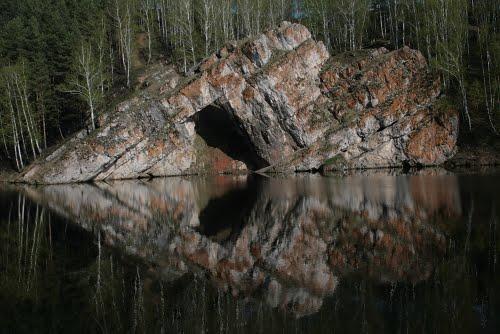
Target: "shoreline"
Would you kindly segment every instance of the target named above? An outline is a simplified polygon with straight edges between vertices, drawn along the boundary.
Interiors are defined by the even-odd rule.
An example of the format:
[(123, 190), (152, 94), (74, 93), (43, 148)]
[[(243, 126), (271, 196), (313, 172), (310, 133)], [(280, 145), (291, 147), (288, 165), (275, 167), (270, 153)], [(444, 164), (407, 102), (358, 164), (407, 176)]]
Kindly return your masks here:
[[(400, 170), (404, 171), (421, 170), (436, 168), (442, 168), (442, 169), (452, 173), (461, 173), (473, 170), (471, 171), (477, 171), (481, 169), (487, 169), (491, 168), (495, 169), (500, 166), (500, 153), (491, 148), (477, 147), (465, 147), (460, 149), (454, 157), (443, 164), (438, 166), (434, 166), (412, 167), (406, 170), (403, 166), (399, 167), (394, 167), (371, 169), (356, 169), (326, 173), (322, 173), (325, 175), (340, 173), (352, 174), (352, 173), (381, 170)], [(17, 182), (16, 181), (20, 173), (13, 170), (4, 169), (0, 169), (0, 184), (29, 184), (31, 183)], [(247, 174), (260, 174), (250, 170)], [(297, 172), (298, 173), (290, 173), (286, 175), (298, 174), (302, 174)], [(273, 174), (263, 174), (270, 177)], [(187, 175), (176, 175), (180, 177)], [(125, 181), (123, 180), (112, 180), (115, 181)], [(314, 174), (312, 171), (308, 173)], [(213, 174), (217, 176), (221, 174)], [(169, 176), (173, 178), (177, 176)], [(35, 184), (38, 185), (45, 185), (43, 184)]]
[(495, 149), (494, 147), (484, 147), (464, 146), (460, 147), (454, 157), (444, 163), (443, 167), (450, 170), (460, 169), (466, 167), (491, 167), (500, 166), (500, 151)]

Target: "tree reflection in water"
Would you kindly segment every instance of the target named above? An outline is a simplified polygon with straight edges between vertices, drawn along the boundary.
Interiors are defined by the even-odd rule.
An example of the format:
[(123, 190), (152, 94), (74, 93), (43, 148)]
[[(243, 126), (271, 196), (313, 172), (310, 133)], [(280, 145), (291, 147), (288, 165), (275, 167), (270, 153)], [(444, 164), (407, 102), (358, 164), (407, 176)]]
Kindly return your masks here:
[[(38, 187), (21, 186), (2, 202), (10, 204), (10, 214), (0, 226), (2, 241), (2, 298), (15, 306), (3, 315), (19, 312), (42, 328), (75, 328), (103, 332), (142, 331), (209, 332), (307, 330), (378, 331), (383, 330), (442, 331), (493, 330), (497, 324), (494, 316), (499, 304), (497, 262), (498, 252), (497, 215), (498, 201), (488, 193), (499, 180), (496, 176), (459, 177), (431, 171), (423, 175), (391, 175), (381, 172), (346, 177), (306, 175), (289, 178), (267, 178), (240, 176), (173, 178), (119, 182)], [(17, 329), (16, 316), (0, 320)], [(70, 300), (76, 315), (71, 316), (65, 308)], [(43, 309), (46, 315), (35, 319), (33, 312)], [(31, 311), (18, 312), (25, 305)]]

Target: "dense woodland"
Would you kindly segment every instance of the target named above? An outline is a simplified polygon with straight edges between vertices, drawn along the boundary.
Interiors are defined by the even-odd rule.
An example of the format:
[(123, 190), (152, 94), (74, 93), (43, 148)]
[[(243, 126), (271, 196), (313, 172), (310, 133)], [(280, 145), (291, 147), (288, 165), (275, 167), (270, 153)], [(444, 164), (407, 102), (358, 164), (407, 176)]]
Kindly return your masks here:
[(394, 49), (407, 45), (422, 51), (435, 71), (440, 73), (444, 90), (450, 103), (461, 111), (461, 132), (470, 142), (496, 143), (500, 129), (500, 28), (499, 24), (500, 4), (497, 0), (0, 0), (0, 159), (8, 160), (14, 168), (21, 169), (50, 146), (82, 128), (93, 129), (97, 115), (134, 89), (134, 77), (149, 63), (162, 59), (176, 64), (179, 70), (186, 73), (202, 59), (222, 46), (225, 42), (252, 36), (285, 20), (303, 23), (311, 30), (316, 39), (323, 41), (332, 54), (365, 48), (383, 46)]

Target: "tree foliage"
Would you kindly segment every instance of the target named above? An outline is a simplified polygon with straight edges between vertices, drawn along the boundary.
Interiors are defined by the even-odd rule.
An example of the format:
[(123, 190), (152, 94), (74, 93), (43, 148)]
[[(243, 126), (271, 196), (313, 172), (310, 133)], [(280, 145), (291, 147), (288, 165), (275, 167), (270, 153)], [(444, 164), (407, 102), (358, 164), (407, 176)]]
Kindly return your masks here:
[[(488, 132), (497, 136), (500, 119), (500, 36), (498, 19), (500, 7), (494, 0), (201, 0), (1, 0), (0, 5), (0, 135), (2, 155), (10, 158), (19, 169), (28, 161), (38, 156), (43, 149), (75, 131), (87, 127), (90, 131), (95, 125), (95, 118), (105, 107), (106, 97), (121, 89), (133, 89), (134, 74), (144, 65), (159, 57), (168, 59), (186, 73), (201, 60), (230, 41), (253, 36), (286, 20), (304, 23), (317, 39), (322, 40), (332, 54), (383, 45), (390, 48), (399, 48), (405, 45), (421, 50), (435, 70), (440, 72), (446, 93), (457, 101), (457, 105), (463, 112), (463, 122), (465, 131)], [(14, 86), (16, 77), (21, 90)], [(24, 118), (23, 110), (29, 111)]]

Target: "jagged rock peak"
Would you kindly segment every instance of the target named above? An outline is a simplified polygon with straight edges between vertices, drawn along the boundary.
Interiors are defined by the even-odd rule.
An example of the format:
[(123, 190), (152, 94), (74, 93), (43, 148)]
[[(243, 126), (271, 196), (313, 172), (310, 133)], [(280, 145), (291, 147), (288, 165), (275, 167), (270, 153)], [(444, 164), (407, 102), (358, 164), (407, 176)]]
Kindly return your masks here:
[(61, 146), (51, 154), (27, 167), (19, 181), (45, 183), (64, 183), (96, 180), (207, 173), (241, 172), (249, 169), (262, 171), (287, 172), (322, 169), (392, 167), (404, 165), (438, 165), (449, 159), (455, 153), (458, 130), (458, 114), (440, 103), (440, 78), (431, 74), (422, 53), (406, 47), (392, 52), (383, 48), (346, 53), (331, 57), (323, 44), (313, 40), (309, 31), (302, 25), (283, 22), (279, 27), (248, 40), (230, 43), (194, 68), (190, 76), (182, 77), (170, 65), (155, 64), (141, 77), (135, 95), (101, 117), (101, 127), (88, 135), (82, 132)]

